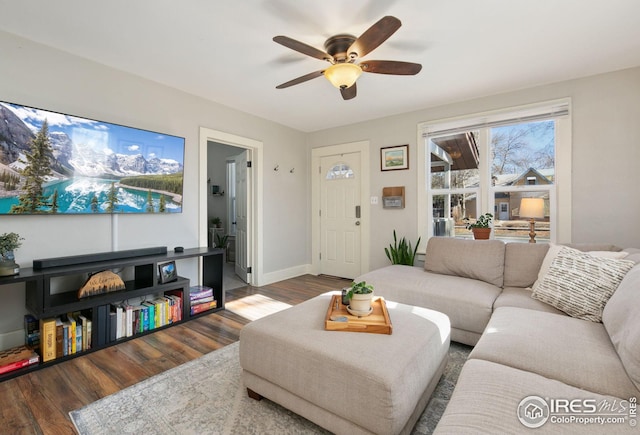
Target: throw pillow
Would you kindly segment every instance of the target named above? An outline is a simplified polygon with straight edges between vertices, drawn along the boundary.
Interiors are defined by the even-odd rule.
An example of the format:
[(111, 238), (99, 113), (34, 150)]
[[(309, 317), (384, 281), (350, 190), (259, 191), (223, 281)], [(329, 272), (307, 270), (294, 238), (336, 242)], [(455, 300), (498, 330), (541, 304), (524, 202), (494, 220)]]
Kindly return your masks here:
[[(553, 261), (563, 247), (563, 245), (558, 245), (553, 243), (549, 243), (549, 248), (543, 260), (542, 264), (538, 273), (538, 277), (532, 288), (534, 291), (539, 282), (546, 276)], [(593, 256), (605, 258), (622, 259), (628, 256), (630, 252), (622, 251), (586, 251), (589, 254)], [(584, 253), (585, 251), (579, 251)], [(575, 250), (575, 248), (570, 248)]]
[(552, 262), (546, 275), (534, 285), (532, 297), (553, 306), (573, 317), (600, 323), (602, 317), (602, 312), (605, 305), (626, 274), (636, 264), (632, 261), (599, 257), (567, 247), (562, 247)]

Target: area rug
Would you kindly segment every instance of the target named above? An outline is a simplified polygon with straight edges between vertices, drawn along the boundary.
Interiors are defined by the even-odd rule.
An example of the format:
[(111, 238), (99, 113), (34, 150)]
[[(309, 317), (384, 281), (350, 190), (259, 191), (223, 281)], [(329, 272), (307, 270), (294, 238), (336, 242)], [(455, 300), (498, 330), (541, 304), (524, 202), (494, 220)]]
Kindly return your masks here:
[[(70, 413), (71, 419), (80, 435), (116, 434), (174, 435), (199, 434), (328, 434), (328, 432), (309, 421), (266, 399), (258, 401), (249, 398), (242, 384), (238, 352), (239, 346), (238, 342), (152, 377)], [(445, 408), (461, 369), (469, 354), (470, 347), (452, 342), (449, 362), (430, 402), (414, 428), (413, 434), (428, 434), (432, 433)]]

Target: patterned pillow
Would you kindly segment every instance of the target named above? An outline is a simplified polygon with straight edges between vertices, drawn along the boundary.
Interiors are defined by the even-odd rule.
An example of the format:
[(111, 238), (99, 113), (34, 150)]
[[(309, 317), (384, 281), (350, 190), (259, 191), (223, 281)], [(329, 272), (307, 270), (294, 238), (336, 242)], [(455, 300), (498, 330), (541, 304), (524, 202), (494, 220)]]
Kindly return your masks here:
[(552, 262), (546, 275), (537, 281), (533, 288), (532, 297), (555, 307), (573, 317), (600, 323), (605, 305), (628, 271), (636, 264), (632, 261), (597, 257), (578, 250), (566, 247), (562, 247)]

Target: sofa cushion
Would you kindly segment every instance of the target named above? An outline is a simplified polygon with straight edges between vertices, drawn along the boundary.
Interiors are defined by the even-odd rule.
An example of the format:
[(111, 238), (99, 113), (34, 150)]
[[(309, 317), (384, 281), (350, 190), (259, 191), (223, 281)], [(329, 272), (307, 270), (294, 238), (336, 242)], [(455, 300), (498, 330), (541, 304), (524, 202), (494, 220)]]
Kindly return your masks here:
[[(444, 313), (450, 318), (452, 330), (452, 339), (458, 341), (458, 336), (454, 330), (459, 329), (481, 334), (491, 317), (493, 304), (501, 291), (499, 287), (477, 280), (427, 272), (418, 267), (399, 265), (392, 265), (372, 271), (358, 277), (356, 281), (364, 281), (373, 285), (375, 294), (391, 301), (427, 308)], [(463, 342), (469, 344), (475, 344), (476, 339), (472, 343)]]
[(524, 308), (547, 312), (565, 316), (567, 314), (550, 305), (532, 298), (532, 292), (530, 288), (510, 287), (505, 287), (494, 303), (494, 310), (500, 307), (513, 307)]
[(424, 267), (426, 271), (436, 273), (480, 280), (501, 288), (503, 284), (505, 245), (502, 241), (494, 240), (468, 240), (445, 237), (430, 237), (427, 246)]
[(507, 243), (505, 247), (504, 287), (531, 287), (537, 279), (543, 261), (549, 249), (549, 244), (535, 243), (517, 243)]
[(636, 264), (632, 261), (598, 257), (567, 247), (562, 247), (552, 262), (546, 275), (534, 284), (532, 297), (555, 307), (565, 312), (571, 316), (600, 323), (604, 306), (628, 271)]
[(625, 277), (618, 288), (604, 308), (602, 320), (609, 335), (628, 374), (638, 388), (640, 390), (640, 266), (635, 266)]
[(606, 330), (602, 324), (544, 312), (520, 308), (502, 307), (495, 311), (484, 333), (471, 353), (470, 358), (486, 360), (531, 372), (580, 388), (598, 393), (627, 398), (639, 394), (638, 390), (626, 373)]
[(605, 403), (620, 403), (621, 399), (628, 401), (628, 397), (615, 397), (608, 395), (601, 395), (570, 386), (556, 380), (546, 378), (537, 374), (482, 360), (470, 360), (465, 363), (452, 396), (441, 419), (435, 429), (434, 435), (493, 434), (571, 434), (582, 435), (586, 433), (605, 433), (609, 434), (628, 433), (637, 433), (637, 428), (629, 426), (628, 422), (620, 424), (607, 424), (606, 427), (593, 425), (586, 426), (581, 422), (555, 424), (549, 419), (538, 429), (528, 429), (518, 419), (518, 407), (522, 400), (530, 396), (538, 396), (544, 399), (584, 399), (595, 400), (598, 405)]
[(636, 248), (627, 248), (623, 251), (627, 253), (627, 256), (623, 258), (627, 259), (625, 260), (633, 261), (636, 263), (640, 263), (640, 249)]

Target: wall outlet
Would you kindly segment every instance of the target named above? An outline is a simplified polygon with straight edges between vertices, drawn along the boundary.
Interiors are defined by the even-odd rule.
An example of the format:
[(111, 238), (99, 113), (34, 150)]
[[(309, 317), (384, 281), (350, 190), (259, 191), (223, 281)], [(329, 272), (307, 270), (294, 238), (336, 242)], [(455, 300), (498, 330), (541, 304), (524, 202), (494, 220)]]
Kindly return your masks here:
[(370, 202), (373, 206), (374, 205), (378, 204), (378, 197), (376, 196), (371, 196), (370, 198)]

